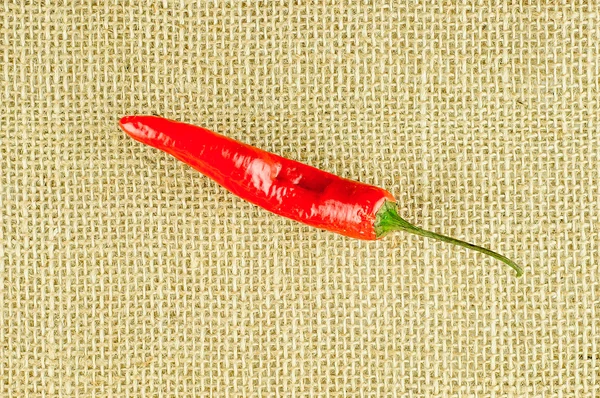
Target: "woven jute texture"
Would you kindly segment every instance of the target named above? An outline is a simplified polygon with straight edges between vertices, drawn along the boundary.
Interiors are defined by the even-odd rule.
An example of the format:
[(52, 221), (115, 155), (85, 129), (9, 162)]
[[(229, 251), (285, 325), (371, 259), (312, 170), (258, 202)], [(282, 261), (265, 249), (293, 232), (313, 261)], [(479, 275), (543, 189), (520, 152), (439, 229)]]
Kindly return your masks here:
[[(600, 397), (600, 116), (600, 4), (593, 1), (496, 2), (484, 0), (458, 2), (300, 1), (293, 2), (113, 1), (8, 1), (0, 5), (0, 396), (539, 396)], [(203, 126), (239, 140), (347, 177), (382, 186), (396, 195), (402, 215), (414, 224), (493, 248), (525, 266), (522, 279), (493, 258), (401, 232), (376, 242), (357, 241), (279, 218), (236, 197), (174, 158), (130, 139), (118, 127), (118, 119), (125, 114), (154, 114)]]

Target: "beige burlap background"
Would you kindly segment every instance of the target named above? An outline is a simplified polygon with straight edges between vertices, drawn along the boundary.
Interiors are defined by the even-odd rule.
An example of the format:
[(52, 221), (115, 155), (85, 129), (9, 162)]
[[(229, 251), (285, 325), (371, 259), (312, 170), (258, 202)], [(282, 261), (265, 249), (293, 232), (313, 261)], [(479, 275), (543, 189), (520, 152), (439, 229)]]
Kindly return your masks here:
[[(473, 396), (600, 396), (600, 284), (598, 274), (600, 227), (600, 6), (595, 2), (429, 2), (329, 1), (233, 2), (163, 1), (144, 6), (131, 2), (93, 1), (4, 1), (0, 7), (0, 260), (0, 392), (2, 396), (289, 396)], [(121, 115), (153, 113), (196, 124), (344, 176), (386, 187), (397, 196), (403, 215), (416, 224), (495, 248), (525, 266), (525, 276), (517, 280), (509, 268), (483, 255), (402, 233), (374, 243), (355, 241), (279, 218), (238, 199), (175, 159), (130, 140), (116, 125)]]

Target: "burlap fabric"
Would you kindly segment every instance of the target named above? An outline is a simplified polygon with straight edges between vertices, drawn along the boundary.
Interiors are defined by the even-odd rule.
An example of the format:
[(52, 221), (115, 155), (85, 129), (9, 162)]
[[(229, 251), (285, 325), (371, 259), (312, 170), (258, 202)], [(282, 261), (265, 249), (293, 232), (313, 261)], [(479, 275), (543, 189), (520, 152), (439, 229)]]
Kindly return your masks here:
[[(596, 2), (401, 2), (305, 1), (297, 2), (228, 2), (4, 1), (0, 7), (0, 376), (1, 396), (493, 396), (600, 396), (599, 210), (600, 206), (600, 5)], [(403, 216), (416, 224), (494, 248), (526, 266), (523, 279), (492, 258), (418, 237), (398, 234), (374, 243), (355, 241), (279, 218), (240, 200), (170, 156), (132, 141), (117, 126), (120, 115), (153, 113), (204, 126), (240, 140), (348, 177), (386, 187), (397, 196)]]

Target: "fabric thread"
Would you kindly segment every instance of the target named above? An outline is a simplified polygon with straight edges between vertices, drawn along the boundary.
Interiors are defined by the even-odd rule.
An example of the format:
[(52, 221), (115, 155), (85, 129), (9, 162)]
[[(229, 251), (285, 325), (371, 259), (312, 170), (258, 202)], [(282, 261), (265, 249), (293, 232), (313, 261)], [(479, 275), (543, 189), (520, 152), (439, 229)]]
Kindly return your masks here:
[[(551, 396), (596, 397), (600, 395), (600, 285), (599, 281), (600, 201), (600, 8), (595, 1), (523, 2), (512, 1), (402, 2), (317, 0), (291, 2), (185, 1), (18, 1), (0, 4), (0, 396)], [(397, 196), (402, 216), (416, 225), (490, 247), (524, 265), (525, 275), (517, 280), (511, 270), (486, 256), (400, 233), (377, 242), (354, 241), (279, 218), (240, 200), (173, 158), (131, 140), (117, 126), (121, 115), (153, 113), (201, 126), (340, 175), (385, 187)]]

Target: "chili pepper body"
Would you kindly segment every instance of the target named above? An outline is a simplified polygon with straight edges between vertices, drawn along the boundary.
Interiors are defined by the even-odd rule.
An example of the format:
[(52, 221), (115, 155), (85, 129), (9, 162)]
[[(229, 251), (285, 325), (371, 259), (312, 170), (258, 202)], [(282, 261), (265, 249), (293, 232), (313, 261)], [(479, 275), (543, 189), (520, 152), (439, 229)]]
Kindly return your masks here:
[(204, 128), (153, 116), (129, 116), (121, 119), (120, 124), (123, 130), (136, 140), (167, 152), (212, 179), (232, 193), (273, 213), (319, 228), (364, 240), (373, 240), (377, 238), (374, 226), (377, 212), (386, 201), (395, 201), (392, 194), (381, 188), (343, 178), (297, 161), (291, 160), (218, 134)]
[(519, 277), (523, 273), (522, 268), (508, 258), (489, 249), (414, 226), (399, 216), (393, 195), (382, 188), (343, 178), (297, 161), (291, 160), (232, 139), (200, 127), (154, 116), (125, 116), (120, 121), (121, 128), (135, 140), (167, 152), (210, 178), (234, 194), (271, 212), (306, 224), (357, 239), (374, 240), (382, 237), (392, 231), (404, 231), (465, 247), (492, 256), (513, 268)]

